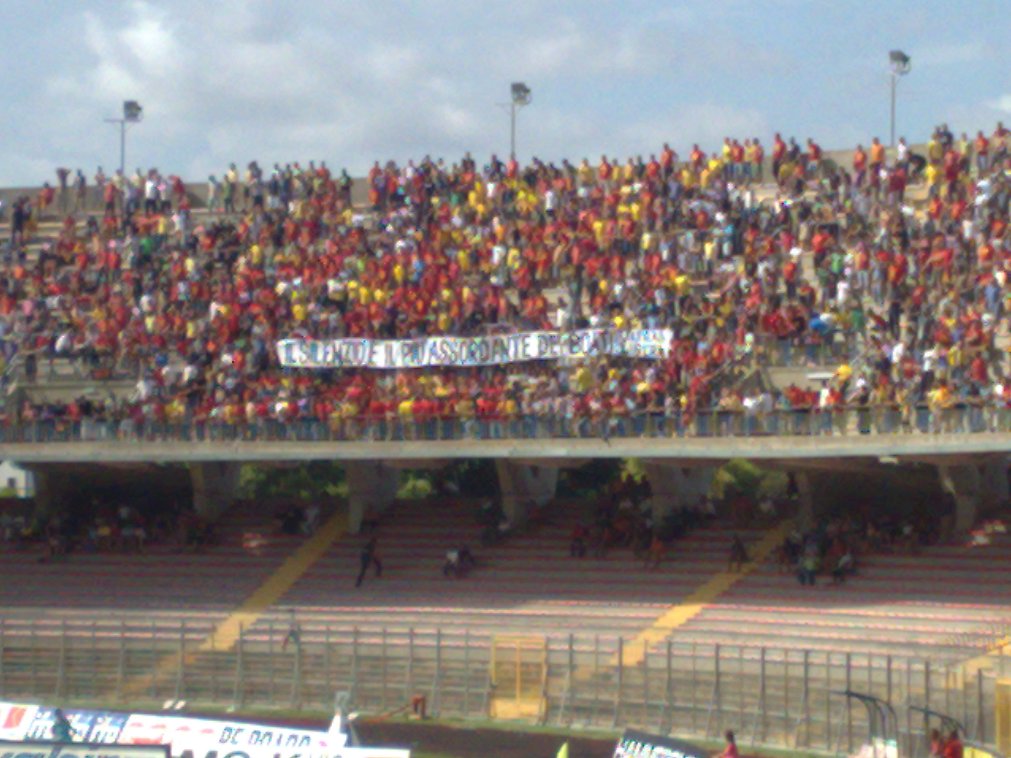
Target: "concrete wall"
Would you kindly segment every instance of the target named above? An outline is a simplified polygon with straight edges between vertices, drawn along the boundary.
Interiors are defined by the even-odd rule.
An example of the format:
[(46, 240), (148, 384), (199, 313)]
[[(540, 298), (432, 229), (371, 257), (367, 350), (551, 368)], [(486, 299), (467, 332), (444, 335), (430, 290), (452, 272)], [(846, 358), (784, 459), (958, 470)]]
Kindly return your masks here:
[(671, 511), (693, 506), (698, 503), (699, 499), (709, 494), (716, 468), (712, 466), (703, 466), (686, 468), (675, 462), (652, 461), (644, 463), (645, 474), (650, 484), (652, 513), (655, 521), (659, 522)]
[(360, 532), (364, 521), (376, 518), (392, 504), (396, 496), (399, 482), (399, 472), (383, 465), (378, 460), (348, 462), (344, 464), (348, 489), (348, 523), (350, 532), (356, 534)]
[(559, 468), (554, 467), (520, 464), (501, 459), (496, 461), (503, 512), (508, 520), (515, 525), (526, 521), (528, 506), (532, 504), (539, 506), (546, 504), (554, 497), (557, 485)]
[(237, 494), (241, 464), (234, 462), (209, 462), (191, 464), (189, 468), (193, 491), (193, 508), (201, 517), (214, 521), (233, 504)]

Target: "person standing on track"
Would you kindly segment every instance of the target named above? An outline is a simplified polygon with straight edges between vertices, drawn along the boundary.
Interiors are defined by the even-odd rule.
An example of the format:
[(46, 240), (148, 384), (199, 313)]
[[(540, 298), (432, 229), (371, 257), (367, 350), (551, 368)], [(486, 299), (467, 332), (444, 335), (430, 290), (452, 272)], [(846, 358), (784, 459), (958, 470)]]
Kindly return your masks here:
[(360, 587), (370, 566), (375, 565), (375, 577), (380, 577), (382, 573), (382, 563), (376, 553), (377, 540), (374, 536), (362, 549), (360, 555), (360, 570), (354, 586)]
[(52, 734), (54, 742), (68, 743), (73, 741), (74, 730), (70, 722), (61, 709), (55, 709), (53, 716)]

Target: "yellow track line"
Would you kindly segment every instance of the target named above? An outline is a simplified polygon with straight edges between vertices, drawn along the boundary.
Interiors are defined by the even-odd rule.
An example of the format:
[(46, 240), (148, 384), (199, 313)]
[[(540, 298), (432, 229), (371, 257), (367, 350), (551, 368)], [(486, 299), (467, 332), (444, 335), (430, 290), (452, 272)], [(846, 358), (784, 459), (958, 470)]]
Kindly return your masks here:
[[(242, 631), (249, 628), (298, 581), (310, 567), (324, 555), (331, 545), (347, 532), (347, 514), (343, 510), (332, 516), (308, 539), (232, 613), (217, 625), (203, 642), (184, 656), (184, 664), (192, 663), (200, 653), (229, 650), (236, 644)], [(152, 680), (174, 672), (179, 664), (179, 654), (168, 654), (160, 660), (151, 674), (135, 677), (124, 685), (124, 695), (138, 695), (151, 688)]]
[(758, 542), (749, 549), (751, 561), (743, 566), (740, 572), (733, 573), (724, 571), (716, 574), (676, 605), (672, 606), (645, 630), (624, 644), (622, 656), (624, 665), (637, 665), (643, 661), (645, 648), (666, 638), (671, 632), (689, 622), (718, 597), (755, 570), (781, 545), (786, 536), (794, 527), (792, 521), (787, 520), (768, 530)]

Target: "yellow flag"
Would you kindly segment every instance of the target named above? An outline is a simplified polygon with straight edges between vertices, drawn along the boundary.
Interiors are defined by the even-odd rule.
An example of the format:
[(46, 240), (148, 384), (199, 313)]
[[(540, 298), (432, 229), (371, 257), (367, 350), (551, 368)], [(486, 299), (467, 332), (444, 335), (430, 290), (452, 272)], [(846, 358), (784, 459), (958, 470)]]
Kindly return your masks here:
[(569, 747), (568, 742), (565, 742), (559, 749), (557, 753), (556, 758), (569, 758)]

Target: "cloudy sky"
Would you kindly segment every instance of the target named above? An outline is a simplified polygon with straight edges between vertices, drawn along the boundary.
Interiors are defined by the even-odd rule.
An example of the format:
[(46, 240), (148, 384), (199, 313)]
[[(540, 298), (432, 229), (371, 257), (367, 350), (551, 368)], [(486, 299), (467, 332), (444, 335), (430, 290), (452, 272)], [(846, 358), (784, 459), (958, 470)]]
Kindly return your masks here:
[(360, 174), (377, 158), (458, 157), (470, 149), (478, 158), (508, 153), (509, 123), (503, 104), (511, 81), (523, 80), (533, 89), (533, 102), (519, 116), (518, 149), (520, 159), (649, 154), (667, 140), (683, 152), (695, 141), (714, 148), (725, 135), (770, 137), (775, 129), (836, 148), (888, 133), (888, 49), (901, 48), (913, 58), (912, 72), (900, 82), (898, 130), (914, 141), (924, 138), (933, 124), (945, 120), (955, 129), (992, 128), (998, 118), (1011, 119), (1011, 53), (1003, 38), (1009, 29), (1007, 0), (941, 1), (823, 0), (574, 0), (567, 2), (520, 0), (316, 0), (92, 0), (3, 0), (4, 23), (0, 29), (5, 101), (0, 126), (5, 155), (0, 164), (0, 185), (33, 184), (52, 177), (55, 166), (114, 169), (118, 163), (118, 130), (102, 118), (119, 114), (124, 98), (141, 101), (146, 117), (129, 132), (127, 167), (154, 166), (196, 180), (221, 171), (230, 162), (322, 159)]

